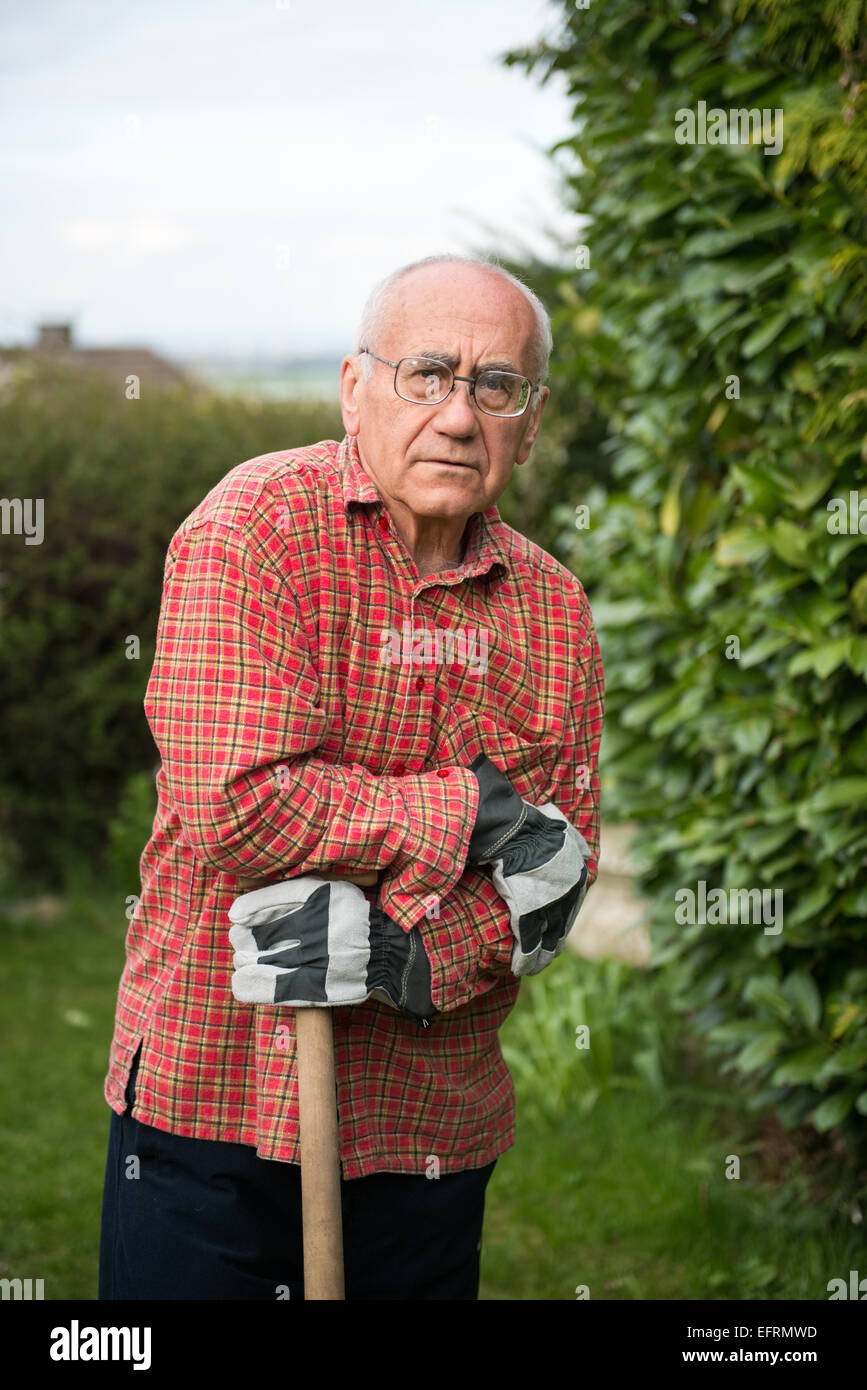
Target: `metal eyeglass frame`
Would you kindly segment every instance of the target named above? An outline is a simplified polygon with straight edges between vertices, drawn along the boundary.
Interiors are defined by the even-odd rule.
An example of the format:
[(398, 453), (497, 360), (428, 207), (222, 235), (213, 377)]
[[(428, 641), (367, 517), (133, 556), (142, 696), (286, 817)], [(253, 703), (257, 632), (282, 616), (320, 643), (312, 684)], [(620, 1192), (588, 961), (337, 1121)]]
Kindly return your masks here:
[[(468, 382), (468, 395), (482, 412), (494, 418), (518, 419), (525, 414), (534, 393), (540, 389), (541, 383), (534, 383), (528, 378), (519, 373), (501, 372), (501, 375), (520, 376), (531, 388), (523, 407), (520, 411), (512, 413), (493, 412), (485, 409), (475, 398), (475, 386), (478, 376), (484, 375), (486, 371), (496, 371), (500, 369), (487, 368), (476, 377), (457, 376), (448, 364), (440, 359), (409, 356), (399, 359), (397, 363), (384, 359), (363, 346), (359, 351), (359, 355), (366, 354), (378, 361), (395, 369), (393, 384), (395, 392), (399, 399), (404, 400), (408, 403), (423, 405), (444, 403), (455, 389), (455, 384), (459, 381)], [(402, 362), (407, 360), (420, 361), (443, 367), (452, 374), (452, 383), (446, 395), (436, 402), (417, 401), (401, 396), (397, 389), (397, 374)]]

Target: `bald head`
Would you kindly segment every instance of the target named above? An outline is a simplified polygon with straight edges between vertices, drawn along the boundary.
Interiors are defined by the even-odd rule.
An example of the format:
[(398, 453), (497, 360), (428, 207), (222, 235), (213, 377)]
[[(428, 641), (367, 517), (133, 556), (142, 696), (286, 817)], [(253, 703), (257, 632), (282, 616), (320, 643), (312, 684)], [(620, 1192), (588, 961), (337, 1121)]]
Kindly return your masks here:
[[(411, 297), (425, 298), (447, 295), (460, 297), (476, 295), (483, 288), (498, 301), (500, 311), (525, 322), (529, 311), (531, 325), (528, 363), (525, 369), (533, 383), (545, 380), (552, 344), (550, 319), (542, 303), (530, 289), (509, 272), (487, 261), (454, 255), (439, 255), (425, 258), (396, 270), (374, 287), (363, 310), (358, 337), (358, 349), (365, 346), (385, 356), (377, 345), (390, 318), (407, 307)], [(369, 378), (373, 370), (373, 360), (364, 356), (361, 360), (363, 374)]]

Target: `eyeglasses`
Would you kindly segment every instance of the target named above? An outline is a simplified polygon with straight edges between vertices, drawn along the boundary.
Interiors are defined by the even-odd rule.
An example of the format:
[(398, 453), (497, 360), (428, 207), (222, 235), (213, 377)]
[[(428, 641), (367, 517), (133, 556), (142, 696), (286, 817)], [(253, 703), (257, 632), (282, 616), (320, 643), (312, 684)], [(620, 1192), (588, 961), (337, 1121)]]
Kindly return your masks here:
[(495, 416), (515, 417), (523, 414), (533, 392), (539, 389), (539, 383), (533, 384), (523, 375), (493, 368), (484, 370), (475, 377), (456, 376), (447, 363), (429, 357), (405, 357), (394, 363), (382, 358), (363, 347), (360, 351), (395, 369), (394, 389), (398, 397), (411, 403), (430, 405), (443, 402), (455, 388), (455, 382), (462, 381), (467, 382), (468, 397), (474, 401), (484, 413)]

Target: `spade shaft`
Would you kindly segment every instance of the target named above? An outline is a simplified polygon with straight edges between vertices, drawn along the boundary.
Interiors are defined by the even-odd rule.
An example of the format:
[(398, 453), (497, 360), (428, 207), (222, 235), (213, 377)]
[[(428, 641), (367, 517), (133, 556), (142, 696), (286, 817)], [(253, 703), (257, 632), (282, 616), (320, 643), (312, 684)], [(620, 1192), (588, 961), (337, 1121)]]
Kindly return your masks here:
[(330, 1008), (310, 1007), (295, 1010), (299, 1103), (305, 1300), (345, 1300), (340, 1165), (332, 1020)]

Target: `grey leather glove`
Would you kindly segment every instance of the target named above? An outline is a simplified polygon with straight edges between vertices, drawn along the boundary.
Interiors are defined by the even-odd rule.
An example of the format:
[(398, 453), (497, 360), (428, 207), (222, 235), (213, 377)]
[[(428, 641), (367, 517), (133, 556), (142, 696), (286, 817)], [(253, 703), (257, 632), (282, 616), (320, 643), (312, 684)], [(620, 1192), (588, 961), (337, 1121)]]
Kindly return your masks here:
[(508, 907), (515, 941), (510, 968), (518, 976), (538, 974), (559, 955), (586, 894), (589, 845), (552, 802), (537, 808), (522, 799), (505, 776), (484, 754), (470, 765), (479, 785), (479, 804), (468, 852), (467, 865), (492, 865), (492, 883)]
[(370, 904), (361, 889), (351, 883), (328, 881), (309, 874), (249, 892), (236, 899), (229, 910), (229, 938), (235, 952), (231, 992), (242, 1003), (329, 1007), (356, 1004), (373, 997), (426, 1027), (437, 1013), (432, 1004), (430, 963), (417, 925), (406, 933), (377, 906)]

